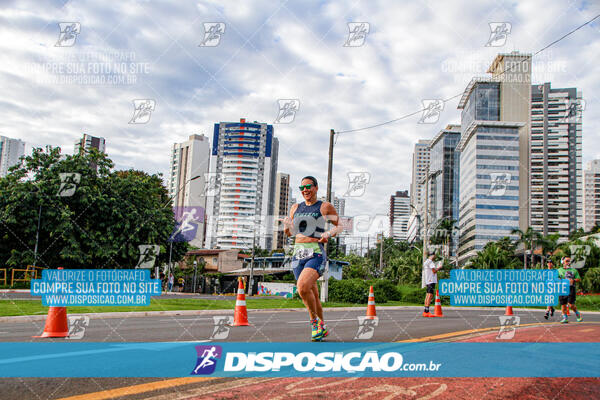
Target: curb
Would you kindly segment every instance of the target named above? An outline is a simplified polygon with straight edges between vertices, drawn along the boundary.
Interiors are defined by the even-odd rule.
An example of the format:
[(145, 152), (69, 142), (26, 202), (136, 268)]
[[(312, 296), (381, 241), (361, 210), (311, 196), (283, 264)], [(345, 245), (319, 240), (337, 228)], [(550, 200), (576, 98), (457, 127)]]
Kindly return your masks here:
[[(235, 313), (233, 309), (218, 309), (216, 310), (180, 310), (158, 311), (143, 311), (94, 313), (81, 313), (67, 314), (71, 316), (87, 316), (94, 319), (133, 318), (163, 316), (191, 316), (214, 315), (226, 315)], [(0, 323), (21, 322), (45, 321), (47, 315), (38, 315), (8, 316), (0, 317)], [(276, 308), (272, 309), (247, 309), (253, 313), (276, 312), (306, 312), (306, 308)], [(377, 309), (382, 312), (388, 311), (415, 310), (421, 310), (423, 306), (381, 306)], [(469, 310), (478, 310), (482, 311), (499, 310), (501, 307), (457, 307), (447, 306), (443, 308), (450, 311)], [(325, 307), (324, 311), (330, 312), (337, 311), (364, 311), (366, 307)], [(517, 311), (538, 312), (544, 312), (544, 309), (527, 309), (517, 308)], [(600, 312), (594, 311), (585, 311), (586, 314), (600, 314)]]

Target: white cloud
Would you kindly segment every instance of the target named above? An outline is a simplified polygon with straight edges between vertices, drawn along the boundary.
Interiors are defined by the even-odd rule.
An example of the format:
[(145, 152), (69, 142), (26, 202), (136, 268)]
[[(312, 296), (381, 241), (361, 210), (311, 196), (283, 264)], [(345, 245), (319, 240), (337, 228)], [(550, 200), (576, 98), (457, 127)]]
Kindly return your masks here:
[[(518, 50), (532, 53), (596, 14), (584, 2), (538, 1), (501, 4), (496, 1), (474, 3), (467, 1), (395, 3), (373, 2), (311, 2), (295, 3), (202, 1), (197, 4), (160, 4), (133, 0), (119, 3), (112, 9), (91, 1), (71, 2), (64, 7), (49, 8), (40, 14), (37, 1), (20, 1), (0, 11), (1, 52), (0, 79), (4, 95), (0, 105), (0, 133), (23, 139), (31, 146), (59, 145), (71, 153), (74, 141), (84, 132), (107, 138), (107, 150), (118, 166), (131, 166), (151, 172), (166, 172), (171, 144), (197, 132), (211, 136), (214, 122), (246, 119), (272, 123), (277, 115), (277, 98), (298, 98), (302, 104), (293, 124), (274, 126), (280, 141), (279, 171), (291, 173), (292, 183), (309, 173), (320, 178), (322, 192), (325, 188), (329, 129), (344, 130), (380, 123), (419, 110), (423, 98), (446, 98), (462, 92), (471, 77), (483, 74), (497, 53)], [(446, 105), (438, 124), (417, 124), (419, 115), (371, 130), (339, 135), (335, 151), (333, 190), (339, 195), (347, 191), (347, 171), (369, 171), (373, 177), (364, 196), (346, 201), (347, 214), (388, 213), (390, 194), (409, 188), (412, 148), (417, 139), (430, 137), (447, 124), (461, 121), (456, 99)], [(593, 127), (600, 125), (599, 77), (592, 69), (600, 49), (599, 22), (580, 30), (534, 60), (534, 74), (558, 87), (578, 87), (588, 103), (584, 116), (584, 161), (600, 157), (600, 139)], [(83, 57), (84, 68), (105, 52), (134, 56), (124, 62), (147, 65), (149, 72), (135, 74), (135, 84), (100, 85), (58, 84), (47, 80), (61, 76), (44, 69), (44, 65), (64, 64)], [(132, 99), (155, 98), (156, 109), (147, 125), (128, 125), (133, 112)], [(513, 27), (506, 45), (500, 48), (483, 47), (489, 36), (489, 22), (508, 21)], [(58, 37), (58, 22), (80, 21), (81, 32), (74, 47), (54, 47)], [(226, 30), (218, 47), (197, 47), (204, 35), (203, 22), (226, 22)], [(347, 22), (369, 22), (370, 30), (363, 47), (342, 47), (348, 35)], [(110, 56), (108, 64), (121, 61)]]

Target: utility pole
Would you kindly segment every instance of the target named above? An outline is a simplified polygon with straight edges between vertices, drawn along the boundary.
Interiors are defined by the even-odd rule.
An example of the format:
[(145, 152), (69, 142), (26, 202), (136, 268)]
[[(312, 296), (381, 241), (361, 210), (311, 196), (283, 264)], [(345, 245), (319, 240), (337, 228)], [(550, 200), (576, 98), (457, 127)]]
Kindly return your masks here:
[(383, 270), (383, 248), (384, 238), (384, 234), (382, 231), (380, 238), (380, 245), (379, 264), (379, 273), (380, 275)]
[[(334, 129), (330, 129), (329, 146), (328, 168), (327, 183), (327, 189), (326, 200), (331, 203), (331, 195), (332, 177), (333, 157), (334, 137), (335, 133)], [(326, 302), (328, 299), (328, 289), (329, 267), (329, 259), (327, 259), (325, 269), (322, 277), (323, 281), (322, 282), (320, 298), (322, 302)], [(326, 245), (327, 253), (329, 253), (330, 245), (329, 240)]]

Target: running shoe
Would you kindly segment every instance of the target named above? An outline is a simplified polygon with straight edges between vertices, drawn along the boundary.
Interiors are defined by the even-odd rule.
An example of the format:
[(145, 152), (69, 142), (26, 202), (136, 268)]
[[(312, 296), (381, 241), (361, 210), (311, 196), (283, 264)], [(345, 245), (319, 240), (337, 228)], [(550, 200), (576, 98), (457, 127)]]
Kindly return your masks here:
[(579, 314), (576, 319), (577, 322), (582, 322), (583, 320), (583, 319), (580, 314)]
[(313, 341), (321, 341), (323, 338), (323, 329), (321, 323), (320, 325), (318, 319), (315, 319), (311, 321), (312, 328), (311, 337), (312, 342)]
[(562, 316), (564, 317), (560, 320), (560, 323), (568, 323), (568, 320), (566, 316)]
[(434, 317), (434, 315), (429, 312), (425, 312), (425, 310), (422, 315), (424, 317)]
[(322, 320), (319, 320), (319, 324), (323, 332), (322, 337), (323, 338), (327, 337), (328, 335), (328, 331), (327, 327), (323, 322)]
[(549, 313), (545, 313), (544, 317), (547, 321), (549, 317)]

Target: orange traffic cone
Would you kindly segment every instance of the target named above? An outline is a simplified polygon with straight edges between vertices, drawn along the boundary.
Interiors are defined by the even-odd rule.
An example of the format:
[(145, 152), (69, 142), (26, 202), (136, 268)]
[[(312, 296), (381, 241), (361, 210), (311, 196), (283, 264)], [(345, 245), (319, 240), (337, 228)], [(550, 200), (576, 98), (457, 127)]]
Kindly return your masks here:
[[(43, 333), (39, 336), (32, 336), (35, 338), (54, 338), (69, 337), (69, 328), (66, 307), (49, 307), (49, 309)], [(57, 269), (63, 269), (61, 266)]]
[(506, 309), (505, 314), (503, 315), (508, 316), (512, 316), (514, 315), (513, 312), (512, 306), (507, 306)]
[(244, 285), (240, 277), (238, 280), (238, 288), (235, 309), (233, 326), (247, 326), (249, 325), (248, 321), (246, 303), (245, 298)]
[(69, 330), (66, 307), (49, 307), (49, 309), (43, 333), (39, 336), (32, 336), (38, 338), (54, 338), (69, 337)]
[(443, 317), (442, 309), (441, 304), (441, 299), (439, 295), (439, 290), (436, 290), (436, 297), (435, 301), (434, 314), (429, 316), (436, 317)]
[(368, 299), (368, 304), (367, 308), (366, 319), (375, 319), (376, 317), (375, 301), (374, 296), (373, 286), (370, 286), (370, 289)]

